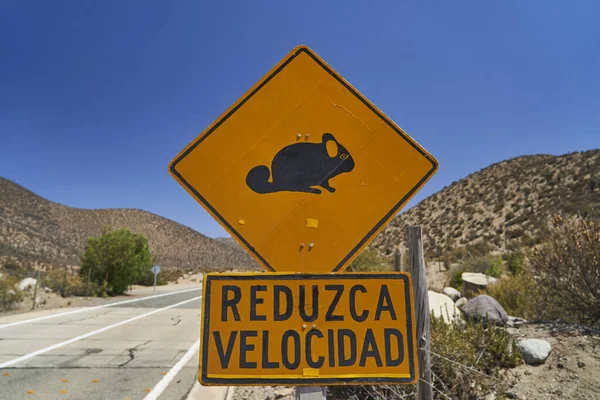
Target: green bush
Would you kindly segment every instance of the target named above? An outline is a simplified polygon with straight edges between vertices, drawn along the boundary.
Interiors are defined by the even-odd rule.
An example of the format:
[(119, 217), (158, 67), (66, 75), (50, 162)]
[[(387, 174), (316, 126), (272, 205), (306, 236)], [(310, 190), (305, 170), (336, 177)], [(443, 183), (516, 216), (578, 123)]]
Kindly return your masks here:
[[(472, 322), (456, 325), (448, 325), (441, 320), (431, 317), (431, 366), (434, 389), (434, 398), (449, 398), (461, 400), (481, 398), (489, 392), (504, 393), (511, 385), (503, 372), (508, 368), (513, 368), (523, 362), (514, 339), (505, 328), (486, 326)], [(383, 385), (381, 386), (337, 386), (328, 388), (329, 398), (334, 399), (397, 400), (408, 398), (415, 393), (415, 385)], [(438, 392), (444, 393), (447, 397), (439, 397)]]
[(81, 260), (80, 276), (86, 281), (90, 276), (91, 281), (97, 284), (102, 290), (111, 295), (125, 293), (129, 285), (140, 280), (146, 271), (152, 267), (153, 262), (146, 237), (142, 235), (133, 233), (126, 229), (105, 230), (100, 237), (90, 237)]
[(387, 260), (382, 256), (379, 253), (375, 248), (367, 248), (353, 260), (347, 270), (349, 272), (367, 272), (388, 271), (392, 270), (391, 266)]
[(7, 277), (0, 278), (0, 310), (9, 310), (15, 307), (18, 303), (22, 302), (24, 296), (22, 292), (15, 286), (20, 282), (18, 277), (7, 276)]
[(448, 271), (449, 277), (449, 281), (448, 285), (462, 292), (462, 284), (463, 286), (462, 276), (463, 272), (468, 272), (461, 266), (452, 269)]
[(508, 270), (514, 275), (520, 274), (522, 272), (524, 263), (524, 254), (520, 251), (512, 251), (505, 256), (506, 258)]
[(502, 264), (502, 260), (501, 258), (497, 258), (493, 260), (491, 264), (484, 272), (486, 275), (491, 276), (496, 278), (500, 277), (501, 273), (501, 269), (500, 268)]

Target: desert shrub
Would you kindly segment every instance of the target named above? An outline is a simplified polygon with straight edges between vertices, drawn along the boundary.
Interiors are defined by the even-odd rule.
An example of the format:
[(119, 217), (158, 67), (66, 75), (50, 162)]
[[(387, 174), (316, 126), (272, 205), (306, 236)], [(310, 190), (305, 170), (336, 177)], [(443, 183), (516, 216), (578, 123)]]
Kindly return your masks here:
[[(504, 393), (510, 386), (511, 382), (504, 371), (520, 364), (522, 360), (515, 341), (505, 328), (486, 326), (472, 322), (458, 325), (448, 325), (440, 319), (431, 318), (431, 366), (434, 389), (434, 398), (468, 399), (481, 398), (489, 392)], [(415, 385), (384, 385), (382, 386), (337, 386), (328, 388), (329, 398), (334, 399), (397, 400), (414, 397)], [(448, 397), (440, 397), (439, 392), (443, 393)]]
[(448, 285), (462, 292), (462, 285), (463, 283), (462, 278), (462, 274), (463, 272), (467, 272), (462, 265), (458, 267), (452, 268), (452, 269), (448, 271), (449, 276), (449, 280)]
[[(161, 268), (161, 270), (157, 276), (157, 286), (161, 285), (165, 285), (169, 282), (175, 282), (186, 273), (182, 269), (169, 268)], [(150, 269), (144, 271), (138, 280), (133, 283), (144, 286), (154, 286), (154, 275)]]
[(490, 255), (486, 255), (484, 256), (480, 256), (467, 259), (463, 261), (462, 266), (463, 270), (469, 272), (484, 273), (493, 266), (494, 262), (498, 260)]
[(486, 275), (498, 278), (501, 274), (501, 270), (500, 268), (502, 264), (502, 260), (501, 258), (497, 258), (493, 260), (491, 264), (484, 272)]
[(489, 243), (485, 241), (480, 241), (475, 243), (474, 243), (467, 246), (466, 249), (467, 253), (475, 257), (480, 256), (484, 256), (486, 255), (493, 250), (493, 246)]
[(535, 249), (529, 260), (534, 275), (542, 292), (542, 296), (552, 317), (570, 322), (584, 323), (594, 325), (600, 325), (600, 220), (597, 214), (587, 218), (573, 217), (568, 218), (558, 215), (552, 217), (550, 232), (544, 245)]
[(387, 271), (391, 271), (391, 267), (387, 260), (374, 248), (368, 248), (366, 249), (354, 259), (346, 271), (351, 272), (364, 272)]
[(519, 228), (515, 228), (511, 230), (507, 230), (506, 235), (508, 238), (509, 239), (516, 239), (522, 237), (525, 233), (525, 231), (523, 229)]
[(15, 286), (19, 281), (18, 277), (7, 276), (7, 277), (0, 278), (0, 310), (8, 310), (14, 308), (15, 305), (19, 303), (23, 300), (23, 293)]
[(112, 230), (105, 230), (100, 237), (90, 237), (81, 260), (80, 275), (85, 279), (89, 278), (109, 294), (123, 294), (131, 284), (139, 280), (144, 273), (152, 267), (153, 263), (146, 236), (133, 233), (127, 229)]
[(69, 274), (66, 269), (55, 268), (47, 272), (46, 276), (41, 281), (40, 286), (49, 288), (63, 297), (78, 296), (101, 296), (105, 292), (94, 282), (90, 282), (89, 287), (87, 280), (83, 280), (81, 276)]
[(13, 259), (9, 259), (3, 262), (3, 267), (4, 271), (9, 275), (21, 279), (25, 278), (27, 275), (27, 269), (19, 262)]
[(544, 308), (539, 290), (535, 280), (530, 271), (526, 270), (517, 275), (504, 277), (493, 285), (488, 285), (485, 290), (486, 293), (498, 301), (508, 314), (514, 316), (530, 320), (535, 320), (542, 319), (544, 312)]
[(524, 254), (520, 251), (513, 251), (504, 256), (506, 260), (508, 269), (514, 276), (522, 272), (524, 263)]

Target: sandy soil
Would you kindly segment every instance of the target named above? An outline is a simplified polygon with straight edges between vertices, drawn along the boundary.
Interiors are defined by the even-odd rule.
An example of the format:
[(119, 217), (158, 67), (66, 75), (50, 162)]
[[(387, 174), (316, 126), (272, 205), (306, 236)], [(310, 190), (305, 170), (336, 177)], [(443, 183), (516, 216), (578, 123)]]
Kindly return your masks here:
[(519, 382), (510, 390), (520, 399), (600, 399), (600, 332), (588, 330), (567, 325), (533, 324), (526, 324), (519, 328), (510, 328), (510, 332), (518, 338), (533, 338), (547, 340), (552, 346), (551, 354), (543, 365), (537, 366), (529, 366), (524, 364), (510, 371), (516, 374)]

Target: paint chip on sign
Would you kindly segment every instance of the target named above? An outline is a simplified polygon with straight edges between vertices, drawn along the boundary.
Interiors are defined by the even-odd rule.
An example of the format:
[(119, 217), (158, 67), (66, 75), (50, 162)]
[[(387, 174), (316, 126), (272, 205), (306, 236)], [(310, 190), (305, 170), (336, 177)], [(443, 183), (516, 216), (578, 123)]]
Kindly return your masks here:
[(94, 383), (98, 383), (100, 381), (96, 379), (95, 379), (91, 381)]
[(65, 389), (58, 391), (62, 394), (66, 394), (67, 392), (67, 390), (63, 390)]
[(29, 390), (25, 393), (28, 394), (33, 394), (36, 392), (33, 390)]
[(319, 376), (319, 371), (318, 369), (310, 368), (303, 368), (303, 376)]
[(311, 218), (307, 218), (307, 221), (306, 226), (309, 228), (318, 228), (318, 220), (316, 219)]
[(7, 372), (2, 375), (7, 377), (10, 376), (10, 373)]
[(241, 225), (245, 225), (245, 220), (243, 219), (239, 219), (238, 223)]
[(68, 379), (63, 379), (62, 381), (63, 383), (67, 383), (68, 381)]

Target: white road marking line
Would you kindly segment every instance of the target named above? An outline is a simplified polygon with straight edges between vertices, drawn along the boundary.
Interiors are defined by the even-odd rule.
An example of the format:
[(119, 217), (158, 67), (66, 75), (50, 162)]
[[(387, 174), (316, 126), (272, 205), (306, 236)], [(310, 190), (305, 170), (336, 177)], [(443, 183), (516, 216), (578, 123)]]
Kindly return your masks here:
[(97, 334), (104, 332), (111, 329), (134, 321), (168, 309), (176, 307), (202, 298), (202, 296), (198, 296), (163, 308), (157, 309), (135, 317), (130, 318), (94, 331), (84, 334), (62, 342), (52, 345), (0, 364), (0, 369), (8, 367), (15, 364), (56, 349)]
[(71, 311), (55, 314), (24, 320), (9, 323), (0, 325), (0, 329), (16, 326), (24, 324), (31, 323), (54, 318), (62, 316), (75, 314), (88, 311), (120, 305), (167, 296), (169, 296), (188, 292), (202, 290), (201, 288), (196, 288), (192, 289), (188, 289), (176, 292), (172, 292), (140, 298), (111, 303), (98, 306), (89, 307), (77, 310)]
[(194, 344), (186, 353), (171, 369), (153, 388), (151, 392), (143, 400), (154, 400), (158, 398), (168, 386), (176, 376), (181, 369), (190, 361), (199, 350), (200, 340), (197, 340)]
[(227, 390), (226, 400), (232, 400), (235, 392), (235, 386), (229, 386)]

